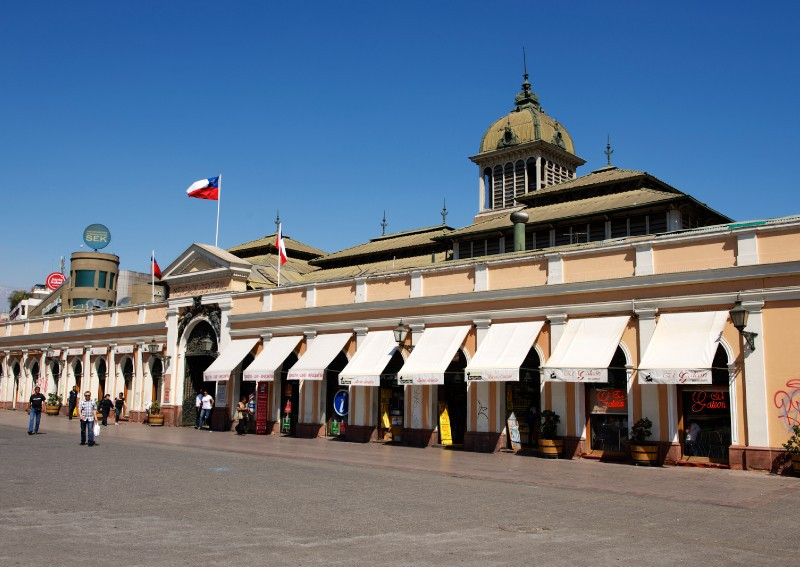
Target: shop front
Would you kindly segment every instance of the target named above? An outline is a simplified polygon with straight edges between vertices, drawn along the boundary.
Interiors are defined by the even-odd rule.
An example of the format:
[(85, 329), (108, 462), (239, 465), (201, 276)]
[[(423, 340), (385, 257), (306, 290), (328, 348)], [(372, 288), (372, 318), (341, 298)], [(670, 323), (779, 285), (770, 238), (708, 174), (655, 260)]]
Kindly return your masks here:
[(341, 424), (345, 421), (345, 416), (338, 415), (334, 408), (338, 387), (339, 374), (349, 361), (343, 349), (352, 338), (352, 333), (333, 333), (307, 337), (307, 349), (297, 362), (290, 369), (287, 375), (287, 381), (296, 381), (299, 385), (298, 395), (300, 408), (299, 417), (295, 432), (297, 436), (310, 438), (331, 435), (335, 428), (340, 435), (342, 430)]
[(464, 374), (466, 366), (466, 356), (461, 348), (469, 331), (469, 326), (426, 328), (405, 363), (398, 373), (399, 382), (406, 386), (404, 443), (416, 446), (425, 446), (438, 443), (443, 446), (463, 445), (466, 430), (467, 408), (467, 386)]
[[(565, 437), (565, 455), (588, 455), (597, 458), (618, 458), (623, 457), (629, 429), (628, 410), (629, 381), (626, 356), (620, 342), (630, 317), (622, 316), (574, 319), (568, 321), (550, 358), (542, 369), (545, 380), (551, 383), (551, 409), (560, 415), (559, 434)], [(575, 416), (567, 415), (567, 390), (563, 386), (567, 383), (574, 383), (577, 405)], [(575, 419), (575, 437), (567, 437), (566, 419)]]
[(236, 404), (236, 400), (228, 399), (236, 393), (231, 391), (231, 380), (242, 366), (244, 361), (259, 340), (254, 338), (232, 340), (224, 349), (220, 355), (203, 373), (204, 382), (212, 382), (216, 384), (214, 397), (215, 401), (210, 424), (212, 430), (219, 431), (228, 431), (231, 426)]
[(729, 387), (730, 379), (727, 354), (721, 343), (721, 336), (728, 317), (728, 312), (701, 312), (697, 313), (667, 313), (660, 316), (651, 340), (643, 357), (638, 370), (639, 382), (644, 389), (657, 384), (669, 384), (677, 390), (678, 435), (683, 461), (727, 464), (729, 460), (729, 448), (731, 444), (731, 403)]

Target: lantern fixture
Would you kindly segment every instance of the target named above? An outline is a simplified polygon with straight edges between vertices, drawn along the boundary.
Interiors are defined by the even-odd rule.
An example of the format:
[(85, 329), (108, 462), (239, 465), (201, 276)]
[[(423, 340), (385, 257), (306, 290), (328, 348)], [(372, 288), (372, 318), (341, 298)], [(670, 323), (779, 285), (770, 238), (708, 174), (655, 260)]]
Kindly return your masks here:
[(737, 297), (734, 306), (729, 312), (731, 320), (734, 326), (739, 332), (751, 352), (755, 350), (755, 339), (758, 335), (757, 333), (749, 332), (744, 330), (747, 325), (749, 313), (742, 305), (741, 300)]
[(407, 337), (408, 331), (401, 321), (398, 325), (393, 331), (395, 341), (397, 344), (399, 349), (403, 349), (409, 352), (413, 350), (414, 346), (405, 344), (405, 338)]
[(160, 350), (160, 345), (155, 342), (155, 339), (152, 339), (150, 343), (147, 345), (148, 351), (152, 354), (157, 354)]
[(200, 343), (203, 350), (206, 352), (210, 353), (212, 349), (213, 345), (213, 341), (207, 336), (205, 336), (205, 337), (201, 339)]

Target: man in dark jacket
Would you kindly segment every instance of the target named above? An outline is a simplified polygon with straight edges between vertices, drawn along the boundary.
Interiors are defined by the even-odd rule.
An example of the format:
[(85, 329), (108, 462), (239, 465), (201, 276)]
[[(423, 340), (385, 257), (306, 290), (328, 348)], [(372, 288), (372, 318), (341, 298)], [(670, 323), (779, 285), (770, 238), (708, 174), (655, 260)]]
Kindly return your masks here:
[(29, 410), (30, 417), (28, 434), (31, 435), (38, 434), (38, 431), (40, 423), (41, 415), (45, 401), (45, 397), (41, 392), (40, 387), (36, 386), (32, 395), (30, 396), (29, 401), (30, 405)]
[(68, 416), (70, 420), (72, 420), (75, 409), (77, 405), (78, 397), (78, 387), (79, 386), (75, 385), (68, 395)]

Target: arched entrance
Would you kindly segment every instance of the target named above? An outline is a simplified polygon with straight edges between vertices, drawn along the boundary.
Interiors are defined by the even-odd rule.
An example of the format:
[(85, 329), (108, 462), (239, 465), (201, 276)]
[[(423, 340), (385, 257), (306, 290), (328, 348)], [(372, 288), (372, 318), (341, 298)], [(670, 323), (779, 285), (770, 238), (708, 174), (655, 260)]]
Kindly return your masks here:
[(443, 410), (447, 410), (452, 441), (452, 445), (463, 445), (467, 418), (467, 385), (464, 375), (464, 370), (467, 364), (467, 358), (463, 351), (459, 348), (444, 374), (444, 384), (438, 386), (439, 437), (439, 443), (444, 444), (442, 421)]
[(215, 358), (212, 354), (218, 351), (217, 335), (211, 325), (206, 320), (200, 320), (191, 330), (186, 340), (185, 353), (183, 397), (181, 425), (187, 426), (195, 424), (195, 399), (200, 390), (208, 392), (214, 397), (216, 382), (205, 382), (203, 372), (211, 365)]
[(97, 396), (98, 400), (102, 400), (105, 397), (106, 389), (107, 367), (105, 359), (99, 358), (95, 364), (95, 368), (96, 374), (98, 378), (98, 387)]
[(14, 394), (13, 398), (14, 402), (16, 408), (16, 403), (19, 399), (20, 393), (20, 380), (21, 368), (19, 362), (15, 362), (12, 367), (12, 371), (14, 382)]
[(156, 357), (152, 357), (150, 368), (150, 372), (152, 381), (152, 387), (151, 400), (156, 401), (160, 404), (162, 403), (163, 381), (163, 366), (161, 360)]
[(679, 429), (684, 458), (688, 460), (713, 462), (723, 464), (728, 463), (731, 440), (730, 383), (729, 357), (723, 346), (719, 344), (712, 363), (712, 385), (679, 385)]
[(587, 437), (589, 441), (589, 449), (594, 452), (598, 452), (605, 456), (618, 456), (622, 458), (625, 453), (625, 447), (628, 435), (628, 371), (626, 367), (628, 360), (624, 350), (618, 346), (608, 368), (608, 383), (595, 383), (586, 385), (586, 410), (588, 418)]
[(299, 359), (293, 351), (286, 359), (281, 368), (279, 385), (280, 383), (279, 397), (280, 395), (280, 430), (282, 434), (292, 436), (296, 434), (296, 425), (298, 420), (299, 410), (299, 380), (287, 380), (289, 369), (297, 363)]
[(59, 391), (59, 387), (61, 371), (61, 364), (57, 361), (51, 361), (50, 366), (50, 374), (52, 378), (53, 382), (53, 389), (54, 393)]
[(31, 378), (31, 394), (36, 386), (42, 386), (39, 384), (40, 376), (40, 366), (38, 361), (34, 361), (31, 365), (29, 371)]
[(83, 399), (82, 392), (82, 364), (80, 360), (76, 358), (73, 363), (72, 368), (72, 372), (74, 380), (74, 385), (78, 387), (79, 394), (79, 400)]
[[(525, 447), (536, 445), (538, 438), (538, 417), (541, 406), (540, 358), (535, 348), (531, 348), (520, 368), (519, 381), (506, 382), (506, 389), (505, 394), (506, 398), (506, 419), (513, 411), (519, 425), (520, 437), (521, 444)], [(509, 448), (511, 442), (510, 437), (507, 441)]]
[(130, 397), (133, 390), (133, 381), (134, 375), (133, 362), (131, 358), (127, 357), (123, 362), (121, 366), (121, 373), (123, 377), (123, 395), (126, 402), (126, 406), (129, 410), (131, 404)]

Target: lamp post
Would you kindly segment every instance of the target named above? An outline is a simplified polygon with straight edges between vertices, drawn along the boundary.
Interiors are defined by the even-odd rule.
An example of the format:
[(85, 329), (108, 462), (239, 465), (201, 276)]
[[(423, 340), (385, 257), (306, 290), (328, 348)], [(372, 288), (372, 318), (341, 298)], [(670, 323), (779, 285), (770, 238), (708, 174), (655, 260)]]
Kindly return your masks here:
[(400, 349), (404, 349), (410, 353), (413, 350), (414, 346), (405, 344), (404, 341), (406, 337), (408, 332), (404, 325), (403, 325), (401, 321), (398, 325), (393, 331), (395, 341)]
[(729, 312), (734, 327), (738, 330), (751, 352), (755, 350), (755, 339), (758, 335), (757, 333), (749, 332), (744, 330), (747, 325), (749, 313), (743, 306), (739, 298), (737, 298), (733, 307)]

